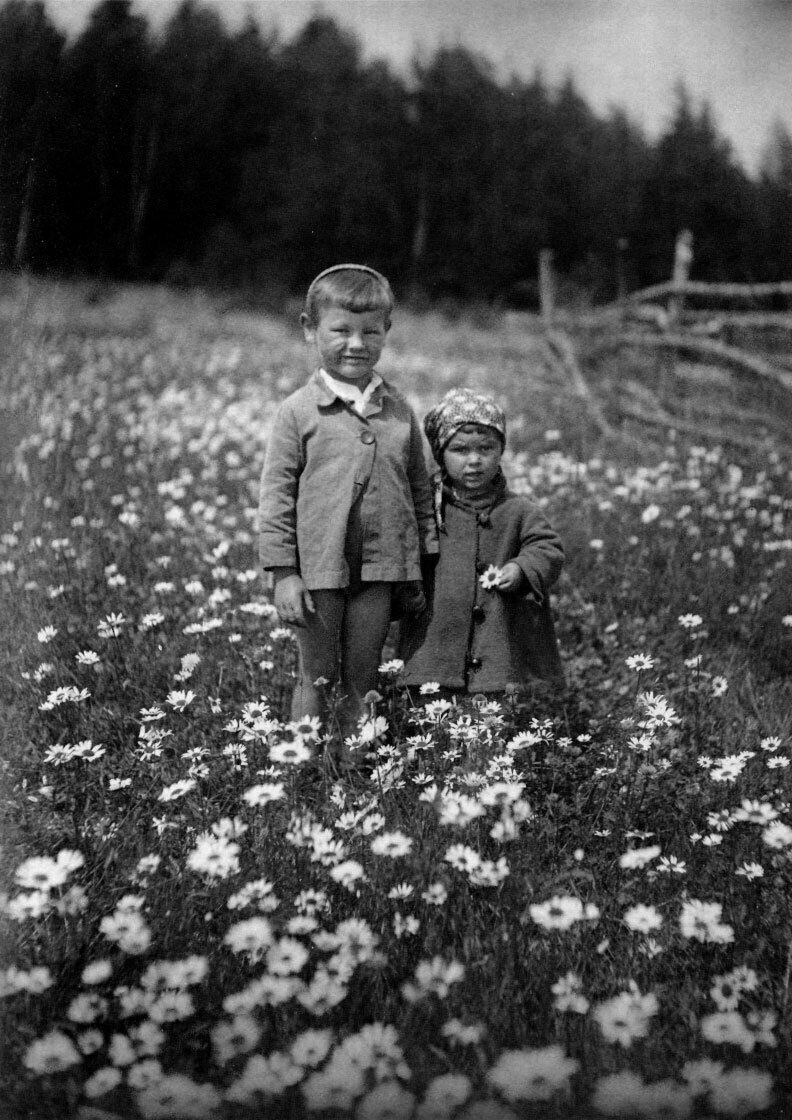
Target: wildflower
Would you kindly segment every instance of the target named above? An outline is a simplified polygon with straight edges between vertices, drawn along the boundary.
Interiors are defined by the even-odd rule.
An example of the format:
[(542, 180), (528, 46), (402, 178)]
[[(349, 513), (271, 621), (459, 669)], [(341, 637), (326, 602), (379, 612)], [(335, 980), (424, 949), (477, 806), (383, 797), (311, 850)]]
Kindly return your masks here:
[(502, 577), (502, 569), (494, 565), (489, 565), (479, 578), (479, 583), (483, 589), (488, 591), (496, 589)]
[(453, 1042), (463, 1046), (476, 1045), (484, 1038), (486, 1032), (483, 1024), (475, 1023), (462, 1023), (458, 1018), (451, 1018), (441, 1028), (441, 1035)]
[(165, 615), (160, 612), (151, 612), (142, 616), (138, 626), (138, 628), (141, 632), (145, 632), (154, 628), (162, 623), (165, 619)]
[(415, 1098), (412, 1093), (401, 1087), (396, 1081), (390, 1080), (383, 1082), (368, 1093), (360, 1100), (355, 1113), (356, 1120), (408, 1120), (413, 1114), (415, 1103)]
[(744, 757), (738, 754), (725, 757), (715, 761), (709, 772), (710, 776), (714, 781), (725, 782), (733, 782), (741, 774), (745, 767), (746, 761)]
[(739, 1046), (746, 1053), (752, 1052), (756, 1041), (742, 1015), (734, 1009), (730, 1011), (721, 1011), (702, 1017), (699, 1024), (702, 1035), (706, 1040), (715, 1043), (728, 1043)]
[(83, 1085), (83, 1091), (90, 1100), (106, 1094), (114, 1089), (121, 1083), (123, 1076), (119, 1070), (113, 1067), (103, 1067), (96, 1071)]
[(448, 1073), (436, 1077), (428, 1084), (423, 1098), (418, 1107), (415, 1120), (446, 1120), (454, 1111), (468, 1100), (472, 1091), (472, 1084), (469, 1078), (463, 1074)]
[(453, 984), (459, 983), (464, 978), (465, 970), (463, 965), (457, 961), (446, 962), (442, 957), (436, 956), (429, 960), (422, 960), (415, 969), (415, 982), (407, 982), (401, 987), (402, 994), (408, 1002), (416, 1002), (434, 994), (443, 1000), (447, 997)]
[(75, 656), (75, 660), (82, 666), (87, 667), (94, 667), (99, 665), (100, 659), (98, 654), (91, 650), (86, 650), (78, 652)]
[(652, 657), (646, 654), (640, 653), (631, 656), (625, 659), (625, 663), (629, 669), (638, 672), (645, 671), (654, 667), (656, 662)]
[(393, 927), (395, 936), (399, 939), (406, 935), (411, 936), (415, 935), (420, 927), (420, 921), (416, 918), (412, 916), (404, 916), (398, 912), (393, 916)]
[(573, 1012), (579, 1014), (585, 1014), (590, 1006), (588, 1000), (582, 993), (582, 982), (575, 972), (569, 971), (552, 985), (551, 990), (555, 997), (553, 1003), (554, 1008), (560, 1012)]
[(715, 977), (713, 985), (710, 989), (710, 995), (720, 1012), (737, 1010), (742, 992), (741, 986), (736, 983), (731, 973)]
[(403, 833), (397, 830), (392, 832), (380, 834), (371, 841), (372, 854), (384, 856), (395, 859), (408, 855), (412, 848), (413, 841)]
[(136, 1091), (140, 1091), (150, 1087), (161, 1081), (164, 1076), (160, 1061), (153, 1059), (146, 1059), (135, 1063), (127, 1068), (126, 1079), (129, 1086)]
[(269, 748), (269, 757), (275, 764), (298, 765), (311, 760), (311, 750), (300, 736), (296, 736), (291, 739), (285, 739)]
[(708, 1094), (724, 1072), (724, 1063), (706, 1058), (687, 1062), (682, 1067), (681, 1076), (688, 1086), (692, 1096), (702, 1096)]
[(330, 877), (336, 882), (348, 889), (353, 889), (355, 883), (366, 878), (362, 865), (357, 861), (348, 858), (330, 869)]
[(127, 620), (122, 614), (116, 613), (111, 613), (98, 623), (97, 630), (99, 636), (103, 638), (116, 637), (120, 636), (121, 631)]
[(254, 904), (261, 912), (269, 912), (277, 908), (279, 901), (274, 894), (274, 885), (269, 881), (263, 878), (248, 883), (237, 892), (229, 896), (226, 904), (228, 909), (241, 909)]
[(47, 644), (53, 640), (59, 631), (54, 626), (48, 625), (37, 632), (37, 641), (42, 644)]
[(379, 665), (378, 672), (386, 676), (396, 676), (404, 670), (404, 661), (400, 659), (393, 659)]
[(751, 861), (746, 861), (737, 868), (735, 873), (740, 876), (744, 877), (750, 881), (756, 878), (763, 877), (765, 872), (761, 864)]
[(444, 905), (448, 898), (448, 894), (447, 890), (443, 884), (439, 882), (431, 883), (422, 893), (421, 897), (423, 901), (430, 905), (440, 906)]
[(692, 631), (702, 626), (703, 620), (699, 614), (689, 613), (688, 614), (680, 615), (678, 619), (680, 626), (688, 631)]
[(352, 1107), (356, 1098), (363, 1092), (365, 1086), (364, 1071), (353, 1062), (347, 1061), (343, 1066), (338, 1062), (329, 1064), (323, 1070), (314, 1072), (302, 1083), (301, 1088), (306, 1108), (310, 1111), (332, 1110), (347, 1113)]
[(43, 891), (49, 891), (64, 884), (71, 872), (81, 867), (85, 860), (79, 852), (63, 849), (54, 860), (49, 857), (32, 857), (20, 864), (15, 873), (15, 881), (20, 887)]
[(195, 848), (187, 855), (187, 865), (190, 869), (211, 879), (223, 879), (239, 871), (239, 845), (228, 840), (208, 833), (204, 833), (199, 836)]
[(208, 1120), (220, 1105), (221, 1099), (218, 1090), (208, 1083), (196, 1083), (184, 1074), (171, 1074), (165, 1076), (137, 1094), (137, 1108), (145, 1120), (171, 1120), (175, 1117), (185, 1120)]
[(52, 690), (44, 701), (38, 705), (39, 710), (45, 711), (49, 711), (64, 704), (69, 702), (78, 703), (89, 698), (91, 694), (87, 689), (80, 690), (73, 686), (64, 686)]
[(641, 869), (660, 855), (661, 849), (659, 845), (654, 845), (642, 848), (630, 849), (619, 857), (619, 866), (625, 869)]
[(24, 1066), (35, 1074), (50, 1075), (59, 1073), (82, 1061), (82, 1057), (70, 1038), (61, 1031), (53, 1030), (35, 1041), (27, 1048), (23, 1060)]
[(652, 993), (643, 996), (634, 985), (631, 990), (620, 993), (611, 999), (595, 1006), (593, 1014), (606, 1040), (628, 1048), (635, 1039), (646, 1037), (649, 1030), (649, 1020), (658, 1011), (657, 997)]
[(85, 1056), (95, 1053), (103, 1047), (105, 1041), (103, 1033), (99, 1030), (95, 1029), (90, 1029), (79, 1034), (76, 1039), (79, 1050)]
[(194, 779), (182, 779), (164, 787), (157, 799), (164, 802), (172, 801), (180, 798), (196, 787), (196, 783)]
[(451, 864), (451, 866), (463, 872), (469, 873), (479, 867), (481, 863), (481, 858), (477, 852), (468, 846), (461, 844), (455, 844), (448, 848), (444, 857), (445, 861)]
[(108, 1007), (107, 1001), (94, 993), (81, 993), (71, 1001), (66, 1013), (68, 1019), (73, 1022), (83, 1024), (89, 1024), (106, 1014)]
[(183, 712), (186, 708), (195, 698), (196, 694), (191, 690), (182, 691), (176, 690), (171, 690), (165, 698), (165, 702), (178, 711)]
[(645, 1088), (644, 1082), (638, 1075), (629, 1071), (606, 1075), (596, 1082), (591, 1101), (593, 1108), (609, 1116), (618, 1116), (632, 1119), (643, 1114), (643, 1103)]
[(432, 681), (430, 682), (426, 682), (419, 687), (419, 693), (422, 695), (430, 695), (435, 694), (440, 691), (440, 686), (439, 682)]
[(583, 904), (580, 899), (573, 896), (554, 896), (542, 904), (533, 904), (529, 906), (529, 913), (534, 922), (546, 929), (564, 931), (569, 929), (577, 922), (584, 920), (585, 915)]
[(443, 699), (438, 699), (425, 704), (423, 709), (427, 717), (434, 720), (439, 721), (443, 720), (454, 708), (455, 704), (451, 701)]
[(488, 1079), (508, 1101), (529, 1100), (549, 1101), (556, 1093), (569, 1089), (569, 1079), (579, 1066), (578, 1060), (567, 1058), (558, 1044), (539, 1049), (505, 1051), (487, 1074)]
[(780, 821), (773, 821), (762, 833), (762, 838), (765, 844), (769, 847), (776, 850), (783, 850), (792, 846), (792, 827)]
[(273, 936), (272, 926), (265, 917), (254, 917), (234, 924), (230, 927), (223, 938), (224, 943), (235, 953), (246, 953), (254, 960), (259, 960), (263, 955), (265, 950), (272, 944)]
[(402, 882), (397, 884), (388, 891), (388, 899), (397, 900), (403, 901), (411, 897), (414, 892), (414, 888), (410, 883)]
[(326, 1057), (332, 1044), (332, 1033), (329, 1029), (317, 1030), (308, 1030), (303, 1032), (295, 1038), (289, 1049), (289, 1054), (292, 1060), (299, 1066), (303, 1068), (314, 1068), (321, 1064)]
[(681, 861), (674, 855), (667, 857), (661, 857), (658, 863), (657, 870), (662, 873), (685, 875), (687, 870), (685, 861)]
[(119, 906), (114, 913), (103, 918), (100, 923), (100, 930), (108, 940), (115, 942), (122, 951), (132, 955), (137, 955), (146, 951), (151, 941), (151, 933), (142, 917), (137, 911), (132, 909), (124, 910)]
[(268, 948), (267, 955), (267, 962), (269, 970), (273, 975), (284, 976), (299, 973), (308, 960), (308, 951), (302, 943), (293, 938), (283, 937)]
[(240, 1014), (231, 1020), (218, 1023), (212, 1030), (211, 1034), (213, 1051), (216, 1061), (221, 1065), (225, 1065), (234, 1058), (253, 1049), (261, 1036), (262, 1030), (250, 1014)]
[(54, 982), (49, 968), (41, 966), (27, 972), (18, 969), (14, 966), (9, 966), (0, 976), (0, 999), (23, 990), (32, 994), (39, 994), (51, 987)]
[(710, 1106), (719, 1114), (740, 1117), (769, 1109), (773, 1102), (772, 1089), (772, 1076), (764, 1070), (745, 1068), (734, 1068), (723, 1073), (713, 1084), (710, 1091)]
[(683, 902), (679, 920), (680, 930), (683, 936), (689, 939), (694, 938), (702, 942), (726, 943), (733, 940), (733, 930), (727, 925), (721, 923), (722, 905), (718, 903), (709, 903), (694, 899), (690, 899)]
[(663, 918), (654, 906), (639, 904), (628, 909), (623, 916), (623, 920), (630, 929), (644, 933), (649, 933), (662, 927)]

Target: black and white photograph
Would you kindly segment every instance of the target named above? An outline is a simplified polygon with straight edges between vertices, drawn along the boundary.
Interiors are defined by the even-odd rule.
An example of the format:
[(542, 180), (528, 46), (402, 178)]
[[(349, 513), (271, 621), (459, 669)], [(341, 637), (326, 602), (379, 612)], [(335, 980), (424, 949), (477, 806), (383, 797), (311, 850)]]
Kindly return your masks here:
[(0, 1117), (17, 1120), (792, 1120), (792, 0), (0, 0)]

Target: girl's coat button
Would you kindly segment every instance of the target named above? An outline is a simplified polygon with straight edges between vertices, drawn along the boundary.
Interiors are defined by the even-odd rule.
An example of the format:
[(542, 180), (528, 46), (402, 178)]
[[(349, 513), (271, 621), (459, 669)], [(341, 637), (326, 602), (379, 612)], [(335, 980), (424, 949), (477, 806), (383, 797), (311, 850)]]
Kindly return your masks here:
[(362, 443), (367, 444), (373, 444), (376, 438), (373, 432), (367, 429), (361, 433), (360, 438)]

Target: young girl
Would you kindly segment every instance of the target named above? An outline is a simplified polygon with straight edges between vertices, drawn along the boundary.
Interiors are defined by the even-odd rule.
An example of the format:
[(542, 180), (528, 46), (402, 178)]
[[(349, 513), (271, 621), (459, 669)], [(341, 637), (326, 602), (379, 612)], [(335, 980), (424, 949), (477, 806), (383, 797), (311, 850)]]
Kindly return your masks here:
[(261, 484), (259, 515), (259, 561), (274, 583), (274, 603), (283, 622), (296, 626), (300, 657), (299, 677), (292, 700), (292, 719), (327, 716), (327, 691), (340, 679), (344, 700), (340, 711), (343, 732), (353, 731), (366, 693), (375, 687), (383, 643), (390, 623), (392, 595), (398, 590), (404, 609), (424, 609), (420, 557), (438, 551), (431, 492), (419, 424), (405, 398), (375, 371), (390, 325), (393, 297), (387, 279), (371, 267), (344, 263), (321, 272), (309, 287), (300, 324), (318, 365), (308, 383), (285, 399), (276, 413), (268, 443)]
[(436, 681), (441, 687), (468, 693), (502, 692), (507, 686), (525, 686), (537, 680), (564, 682), (548, 595), (549, 590), (558, 577), (564, 557), (561, 541), (535, 503), (510, 491), (500, 467), (506, 437), (505, 415), (490, 396), (460, 389), (451, 391), (426, 416), (424, 426), (435, 458), (441, 467), (439, 500), (440, 560), (427, 578), (428, 608), (421, 616), (404, 620), (401, 626), (400, 654), (406, 661), (406, 683), (413, 686)]

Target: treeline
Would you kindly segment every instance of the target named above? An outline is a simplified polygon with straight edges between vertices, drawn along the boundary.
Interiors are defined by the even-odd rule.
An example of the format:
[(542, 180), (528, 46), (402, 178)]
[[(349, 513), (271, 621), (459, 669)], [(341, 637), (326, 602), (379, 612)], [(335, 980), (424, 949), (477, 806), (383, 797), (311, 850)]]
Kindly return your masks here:
[(329, 18), (314, 15), (291, 42), (265, 36), (253, 21), (231, 32), (213, 9), (187, 0), (157, 35), (127, 0), (102, 0), (79, 37), (67, 42), (39, 1), (8, 0), (0, 8), (0, 267), (211, 284), (298, 286), (328, 262), (359, 258), (383, 269), (404, 289), (459, 298), (533, 300), (538, 252), (551, 247), (560, 273), (598, 298), (610, 298), (618, 289), (668, 278), (676, 232), (688, 226), (695, 236), (694, 277), (711, 280), (771, 280), (792, 278), (792, 137), (777, 124), (761, 172), (749, 178), (718, 131), (708, 106), (698, 106), (679, 88), (667, 131), (653, 144), (622, 110), (598, 116), (569, 82), (553, 90), (541, 79), (499, 81), (486, 60), (464, 48), (440, 49), (405, 79), (382, 62), (365, 62), (354, 35)]

